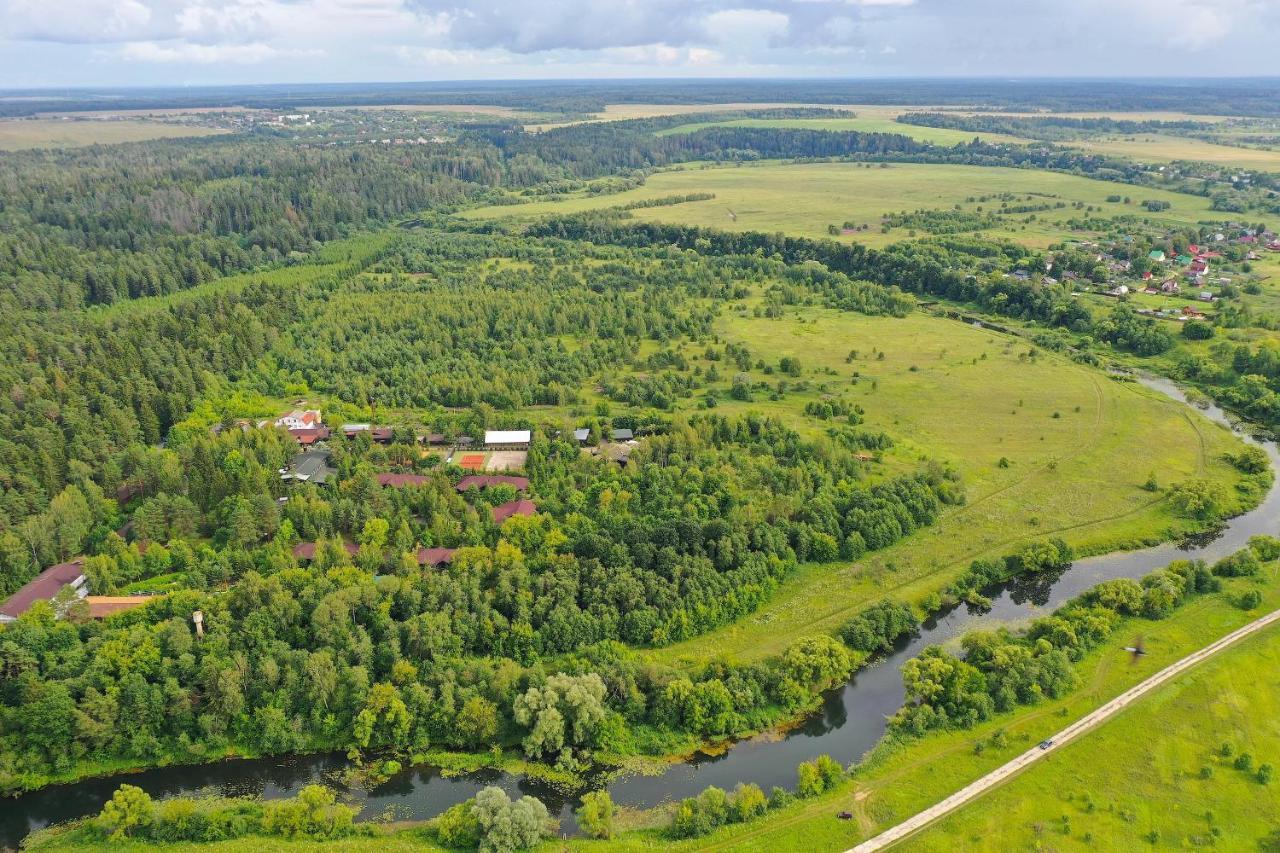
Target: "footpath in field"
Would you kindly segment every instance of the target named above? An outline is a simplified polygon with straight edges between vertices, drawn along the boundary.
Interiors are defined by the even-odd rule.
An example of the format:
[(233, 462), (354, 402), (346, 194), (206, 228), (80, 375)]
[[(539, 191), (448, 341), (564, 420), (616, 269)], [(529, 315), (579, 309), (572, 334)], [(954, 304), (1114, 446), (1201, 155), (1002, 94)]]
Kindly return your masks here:
[(858, 845), (846, 853), (867, 853), (884, 849), (904, 839), (990, 790), (1080, 735), (1100, 725), (1146, 694), (1242, 639), (1264, 629), (1280, 620), (1280, 609), (1246, 625), (1174, 663), (1110, 701), (1053, 736), (915, 816)]

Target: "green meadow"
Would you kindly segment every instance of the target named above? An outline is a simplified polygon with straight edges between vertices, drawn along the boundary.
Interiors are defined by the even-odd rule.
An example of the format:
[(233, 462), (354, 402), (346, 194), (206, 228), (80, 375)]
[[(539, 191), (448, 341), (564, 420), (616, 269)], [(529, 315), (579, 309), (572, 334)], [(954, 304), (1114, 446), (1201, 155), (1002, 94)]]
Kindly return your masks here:
[[(733, 313), (720, 321), (720, 335), (772, 363), (785, 356), (798, 357), (811, 381), (864, 406), (867, 428), (888, 432), (898, 443), (883, 464), (905, 470), (934, 458), (958, 469), (966, 486), (967, 504), (947, 510), (937, 524), (853, 564), (805, 565), (754, 615), (698, 638), (652, 652), (661, 660), (694, 662), (722, 655), (751, 659), (780, 653), (796, 636), (835, 629), (867, 603), (888, 595), (912, 601), (940, 588), (977, 557), (1006, 555), (1033, 540), (1059, 535), (1083, 553), (1099, 553), (1171, 537), (1189, 528), (1159, 497), (1140, 488), (1153, 472), (1163, 487), (1190, 477), (1208, 477), (1230, 494), (1237, 475), (1223, 457), (1240, 446), (1230, 433), (1184, 406), (1136, 384), (1112, 380), (1100, 371), (1030, 347), (1018, 338), (917, 312), (903, 319), (878, 318), (807, 307), (777, 320)], [(802, 416), (804, 403), (822, 396), (817, 388), (806, 394), (787, 394), (782, 400), (720, 401), (717, 412), (754, 411), (781, 416), (801, 428), (822, 429), (825, 423)]]
[[(524, 222), (548, 215), (565, 215), (648, 200), (699, 193), (714, 193), (714, 199), (631, 210), (634, 219), (739, 231), (780, 232), (799, 237), (828, 238), (828, 226), (850, 222), (870, 229), (833, 238), (880, 246), (918, 235), (911, 228), (899, 227), (882, 234), (882, 216), (920, 209), (994, 212), (1000, 210), (1000, 193), (1017, 195), (1014, 205), (1065, 203), (1064, 207), (1022, 215), (1002, 215), (1001, 227), (975, 232), (1043, 248), (1071, 232), (1066, 221), (1087, 215), (1077, 204), (1094, 207), (1093, 216), (1139, 215), (1157, 223), (1180, 225), (1213, 218), (1209, 199), (1038, 170), (933, 164), (787, 163), (768, 161), (750, 165), (689, 167), (653, 174), (641, 188), (613, 195), (572, 197), (561, 200), (481, 207), (458, 214), (470, 220), (511, 219)], [(1146, 199), (1168, 201), (1172, 207), (1158, 215), (1147, 214), (1139, 203)], [(1106, 201), (1115, 195), (1131, 197), (1131, 204)]]

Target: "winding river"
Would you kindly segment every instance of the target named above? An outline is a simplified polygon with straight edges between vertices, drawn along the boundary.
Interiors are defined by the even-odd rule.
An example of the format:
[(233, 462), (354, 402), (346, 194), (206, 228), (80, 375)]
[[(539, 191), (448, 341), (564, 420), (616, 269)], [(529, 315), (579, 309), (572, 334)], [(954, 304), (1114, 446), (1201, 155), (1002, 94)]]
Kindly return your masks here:
[[(615, 803), (641, 809), (695, 794), (711, 784), (729, 789), (740, 782), (753, 782), (765, 788), (794, 785), (796, 764), (826, 752), (843, 764), (859, 760), (885, 733), (887, 716), (899, 709), (905, 697), (899, 668), (929, 645), (946, 642), (980, 625), (1020, 621), (1046, 613), (1103, 580), (1139, 577), (1182, 557), (1214, 561), (1244, 546), (1253, 534), (1280, 534), (1280, 455), (1270, 442), (1260, 443), (1242, 433), (1243, 440), (1265, 447), (1278, 478), (1260, 506), (1230, 521), (1215, 538), (1186, 547), (1173, 544), (1079, 560), (1062, 572), (1021, 578), (986, 591), (992, 607), (982, 610), (963, 605), (933, 615), (916, 634), (854, 675), (844, 686), (826, 693), (821, 709), (784, 735), (761, 736), (736, 743), (719, 755), (699, 754), (655, 776), (629, 775), (608, 785)], [(348, 763), (344, 756), (333, 754), (247, 760), (231, 760), (209, 765), (170, 767), (52, 787), (0, 802), (0, 847), (14, 848), (31, 830), (96, 813), (122, 781), (140, 786), (156, 798), (212, 791), (229, 795), (291, 796), (309, 782), (327, 782)], [(364, 806), (363, 817), (389, 813), (398, 819), (427, 819), (491, 785), (539, 797), (562, 818), (564, 831), (572, 831), (575, 800), (538, 781), (497, 770), (446, 777), (435, 767), (414, 767), (369, 790), (353, 789), (345, 793)], [(1141, 384), (1181, 401), (1187, 398), (1172, 382), (1144, 377)], [(1212, 421), (1231, 426), (1223, 410), (1213, 406), (1200, 410)]]

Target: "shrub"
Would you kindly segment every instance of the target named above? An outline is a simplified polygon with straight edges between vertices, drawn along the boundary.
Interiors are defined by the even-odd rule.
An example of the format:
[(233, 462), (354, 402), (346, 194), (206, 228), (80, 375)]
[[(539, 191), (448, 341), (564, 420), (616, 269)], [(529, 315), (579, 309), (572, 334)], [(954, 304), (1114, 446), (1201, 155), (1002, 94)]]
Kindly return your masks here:
[(149, 826), (152, 822), (154, 814), (152, 799), (146, 792), (135, 786), (125, 784), (120, 786), (103, 808), (97, 819), (98, 826), (112, 841), (119, 841)]
[(594, 791), (583, 795), (582, 804), (577, 813), (578, 823), (587, 835), (594, 838), (607, 839), (612, 837), (613, 829), (614, 805), (608, 791)]
[(1241, 595), (1238, 601), (1240, 608), (1246, 610), (1252, 610), (1259, 606), (1262, 600), (1262, 594), (1257, 590), (1248, 590)]
[(501, 788), (489, 787), (477, 794), (474, 800), (474, 813), (481, 830), (480, 851), (511, 851), (527, 849), (537, 845), (546, 833), (549, 816), (544, 803), (530, 796), (525, 796), (513, 802)]
[(1213, 574), (1220, 577), (1238, 577), (1253, 576), (1259, 573), (1261, 569), (1261, 565), (1253, 549), (1245, 548), (1226, 557), (1215, 563), (1212, 569)]
[(749, 783), (740, 783), (736, 788), (731, 798), (730, 809), (731, 819), (736, 822), (745, 822), (764, 813), (769, 805), (764, 793), (757, 785)]
[(481, 827), (475, 813), (473, 801), (469, 800), (453, 806), (436, 818), (434, 826), (438, 840), (446, 847), (472, 849), (479, 846), (481, 835)]

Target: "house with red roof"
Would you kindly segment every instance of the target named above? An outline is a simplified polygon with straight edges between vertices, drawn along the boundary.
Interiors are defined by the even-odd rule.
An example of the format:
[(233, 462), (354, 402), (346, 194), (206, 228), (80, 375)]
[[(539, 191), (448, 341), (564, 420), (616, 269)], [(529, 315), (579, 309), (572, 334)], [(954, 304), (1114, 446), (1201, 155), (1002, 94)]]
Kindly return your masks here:
[(523, 498), (493, 507), (491, 512), (495, 524), (501, 525), (509, 518), (516, 515), (528, 517), (536, 514), (536, 506), (531, 500)]
[(323, 424), (320, 410), (303, 410), (297, 409), (279, 416), (275, 422), (275, 426), (290, 429), (309, 429)]
[(529, 481), (526, 477), (511, 475), (468, 475), (461, 478), (456, 486), (457, 492), (464, 492), (472, 488), (485, 488), (497, 485), (509, 485), (520, 491), (527, 491), (529, 487)]
[(315, 427), (295, 428), (291, 428), (287, 431), (303, 446), (311, 446), (320, 441), (328, 440), (331, 433), (328, 427), (321, 426), (313, 426)]
[(30, 609), (37, 601), (52, 601), (65, 587), (72, 586), (78, 596), (83, 598), (87, 593), (87, 581), (83, 569), (83, 559), (57, 564), (45, 570), (15, 592), (0, 607), (0, 624), (15, 621)]
[(452, 561), (455, 549), (449, 548), (438, 547), (434, 548), (420, 548), (417, 552), (417, 560), (420, 565), (433, 567), (449, 563)]

